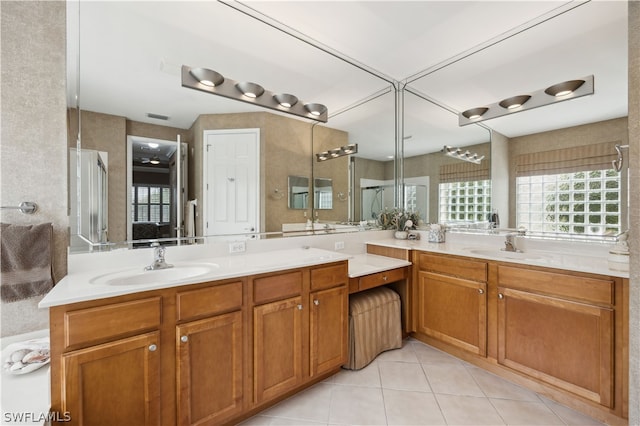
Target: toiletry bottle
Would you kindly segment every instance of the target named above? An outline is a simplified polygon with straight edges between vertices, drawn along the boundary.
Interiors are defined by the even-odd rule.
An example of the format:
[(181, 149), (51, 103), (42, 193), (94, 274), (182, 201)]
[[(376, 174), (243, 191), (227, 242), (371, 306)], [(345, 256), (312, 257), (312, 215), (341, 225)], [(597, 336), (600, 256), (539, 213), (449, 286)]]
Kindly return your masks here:
[(497, 209), (493, 209), (492, 213), (490, 214), (489, 221), (491, 223), (491, 227), (494, 228), (498, 228), (499, 226), (499, 218), (498, 211)]

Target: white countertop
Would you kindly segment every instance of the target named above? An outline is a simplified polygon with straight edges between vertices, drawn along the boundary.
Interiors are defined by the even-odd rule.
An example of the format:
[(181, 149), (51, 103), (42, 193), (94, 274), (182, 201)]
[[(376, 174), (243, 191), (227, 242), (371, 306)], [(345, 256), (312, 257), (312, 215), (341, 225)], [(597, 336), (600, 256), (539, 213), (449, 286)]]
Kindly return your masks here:
[(411, 265), (411, 262), (403, 260), (378, 255), (368, 254), (357, 254), (349, 258), (349, 277), (353, 278), (367, 275)]
[[(1, 398), (2, 424), (29, 425), (42, 425), (47, 417), (50, 407), (50, 365), (48, 364), (36, 370), (22, 375), (14, 375), (1, 369)], [(9, 354), (5, 349), (11, 344), (49, 336), (49, 329), (2, 338), (2, 363)]]
[(436, 253), (478, 258), (489, 260), (539, 266), (574, 271), (626, 278), (630, 277), (628, 272), (609, 268), (608, 251), (610, 247), (604, 244), (577, 244), (569, 242), (550, 242), (522, 239), (519, 246), (523, 248), (523, 253), (512, 253), (503, 251), (504, 243), (504, 236), (493, 238), (472, 238), (468, 235), (460, 234), (448, 234), (446, 243), (430, 243), (424, 238), (420, 240), (399, 240), (391, 238), (372, 241), (368, 244), (411, 250), (427, 251)]
[[(129, 270), (131, 274), (142, 272), (146, 265), (141, 263), (134, 266), (129, 263), (122, 262), (118, 263), (107, 262), (107, 266), (95, 267), (69, 274), (58, 283), (40, 302), (38, 306), (42, 308), (110, 297), (215, 280), (225, 279), (315, 265), (349, 259), (350, 255), (327, 250), (312, 248), (298, 248), (255, 253), (249, 253), (215, 257), (193, 258), (176, 262), (167, 256), (167, 263), (171, 263), (177, 266), (185, 266), (202, 263), (212, 263), (218, 266), (210, 272), (192, 277), (130, 285), (118, 285), (91, 283), (98, 277), (114, 273), (125, 273)], [(150, 276), (158, 271), (147, 271)]]

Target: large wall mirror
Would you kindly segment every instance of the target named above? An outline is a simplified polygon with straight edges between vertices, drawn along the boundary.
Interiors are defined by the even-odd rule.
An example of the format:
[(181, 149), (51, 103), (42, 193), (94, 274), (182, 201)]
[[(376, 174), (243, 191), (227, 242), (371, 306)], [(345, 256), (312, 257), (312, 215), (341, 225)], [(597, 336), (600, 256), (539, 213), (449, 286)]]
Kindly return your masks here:
[[(590, 2), (557, 4), (550, 2), (481, 2), (477, 3), (415, 2), (398, 6), (396, 2), (158, 2), (79, 2), (79, 23), (70, 16), (69, 25), (81, 28), (70, 42), (70, 58), (76, 49), (80, 73), (69, 76), (69, 148), (108, 153), (108, 242), (133, 245), (130, 226), (133, 211), (143, 202), (127, 184), (127, 137), (183, 142), (185, 165), (176, 176), (177, 212), (192, 222), (180, 228), (181, 235), (227, 237), (226, 233), (256, 237), (281, 236), (287, 223), (295, 228), (313, 221), (329, 231), (353, 223), (374, 223), (382, 210), (397, 206), (418, 211), (424, 222), (480, 224), (490, 209), (499, 209), (502, 227), (515, 227), (527, 216), (543, 232), (557, 232), (546, 224), (547, 217), (570, 221), (566, 232), (613, 233), (626, 228), (626, 164), (617, 177), (617, 195), (602, 191), (603, 203), (586, 206), (588, 212), (573, 211), (573, 203), (560, 203), (551, 210), (531, 204), (527, 212), (518, 201), (525, 188), (519, 161), (539, 153), (561, 149), (579, 156), (585, 146), (606, 145), (599, 155), (610, 164), (615, 157), (614, 145), (627, 146), (626, 63), (627, 12), (625, 2)], [(270, 91), (295, 94), (301, 101), (327, 105), (329, 122), (317, 122), (180, 86), (182, 66), (212, 68), (229, 79), (258, 83)], [(457, 112), (493, 103), (512, 96), (541, 90), (552, 84), (593, 74), (597, 90), (593, 95), (502, 116), (473, 125), (458, 126)], [(312, 198), (315, 178), (331, 180), (331, 191), (317, 191), (329, 208), (314, 208), (314, 199), (304, 208), (289, 208), (288, 176), (308, 176)], [(462, 175), (474, 177), (473, 195), (465, 188), (465, 205), (455, 206), (450, 201), (462, 193), (454, 187)], [(443, 153), (446, 146), (482, 156), (481, 164), (464, 163)], [(316, 154), (356, 143), (359, 152), (318, 162)], [(448, 16), (448, 27), (423, 25), (422, 16)], [(88, 251), (99, 246), (76, 225), (77, 237)], [(367, 25), (384, 15), (386, 31), (372, 31)], [(479, 11), (495, 18), (491, 26), (477, 18)], [(610, 188), (612, 173), (605, 172), (599, 185)], [(464, 25), (470, 38), (460, 38), (456, 32)], [(243, 210), (230, 209), (242, 195)], [(349, 22), (335, 34), (336, 20)], [(591, 222), (598, 216), (607, 223), (600, 227)], [(531, 173), (529, 187), (535, 186), (538, 173)], [(574, 201), (579, 185), (566, 192)], [(231, 156), (251, 158), (240, 165)], [(589, 54), (576, 54), (589, 44)]]
[[(315, 174), (312, 140), (316, 121), (266, 109), (243, 102), (181, 87), (181, 65), (211, 68), (232, 80), (256, 82), (271, 91), (295, 94), (303, 102), (322, 103), (331, 111), (337, 111), (389, 86), (389, 82), (220, 2), (81, 2), (79, 15), (80, 117), (70, 121), (80, 124), (81, 148), (105, 151), (109, 157), (108, 198), (108, 241), (112, 244), (126, 243), (129, 247), (146, 246), (152, 238), (169, 239), (176, 237), (176, 217), (182, 214), (181, 236), (217, 236), (246, 234), (249, 239), (257, 235), (276, 236), (283, 232), (283, 224), (305, 222), (314, 216), (313, 211), (322, 211), (314, 218), (344, 222), (348, 221), (348, 187), (344, 185), (347, 172)], [(315, 209), (312, 199), (291, 206), (287, 196), (290, 176), (315, 176), (321, 205)], [(327, 145), (340, 144), (348, 130), (349, 122), (335, 123), (331, 119), (323, 125)], [(77, 251), (99, 250), (101, 241), (79, 234)], [(182, 141), (181, 173), (176, 173), (176, 140)], [(393, 150), (394, 139), (390, 138), (384, 141)], [(70, 148), (76, 148), (76, 141), (70, 139)], [(243, 164), (245, 156), (253, 158)]]

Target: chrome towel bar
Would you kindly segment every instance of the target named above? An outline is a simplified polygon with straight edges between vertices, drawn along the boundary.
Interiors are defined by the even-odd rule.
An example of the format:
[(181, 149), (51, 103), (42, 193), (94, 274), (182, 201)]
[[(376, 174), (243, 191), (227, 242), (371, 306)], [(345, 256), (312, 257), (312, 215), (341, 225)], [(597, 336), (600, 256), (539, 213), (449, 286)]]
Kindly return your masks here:
[(0, 209), (9, 209), (20, 210), (22, 213), (27, 214), (32, 214), (36, 212), (38, 207), (36, 203), (32, 202), (22, 202), (17, 206), (1, 206)]

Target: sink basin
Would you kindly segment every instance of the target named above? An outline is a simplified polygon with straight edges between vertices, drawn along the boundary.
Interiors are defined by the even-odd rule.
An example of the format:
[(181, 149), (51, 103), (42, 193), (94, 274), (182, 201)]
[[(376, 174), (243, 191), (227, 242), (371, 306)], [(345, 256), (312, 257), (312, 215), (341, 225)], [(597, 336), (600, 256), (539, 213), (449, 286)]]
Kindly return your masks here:
[(497, 258), (511, 259), (524, 260), (540, 260), (550, 258), (546, 255), (527, 252), (513, 252), (497, 249), (470, 249), (469, 251), (474, 254), (482, 256)]
[(100, 275), (89, 280), (90, 284), (121, 286), (171, 283), (194, 278), (208, 274), (219, 268), (219, 265), (214, 263), (176, 263), (173, 268), (146, 271), (143, 267), (124, 270)]

